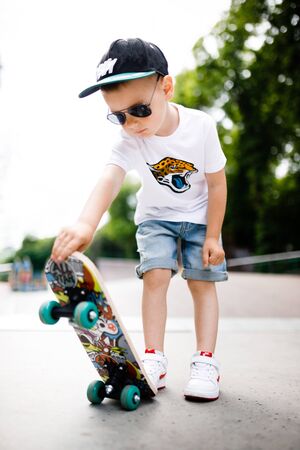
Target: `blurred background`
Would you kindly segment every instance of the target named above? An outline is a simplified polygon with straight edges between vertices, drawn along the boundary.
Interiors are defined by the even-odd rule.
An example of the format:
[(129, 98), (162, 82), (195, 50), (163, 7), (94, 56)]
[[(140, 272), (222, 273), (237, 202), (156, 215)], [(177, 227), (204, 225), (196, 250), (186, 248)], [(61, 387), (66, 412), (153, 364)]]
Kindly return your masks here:
[[(51, 0), (0, 0), (0, 281), (0, 345), (1, 349), (0, 424), (1, 448), (8, 450), (23, 448), (37, 449), (98, 448), (114, 443), (114, 448), (157, 448), (157, 436), (161, 448), (202, 448), (239, 450), (260, 449), (300, 449), (299, 439), (300, 225), (300, 106), (299, 101), (300, 9), (299, 0), (153, 0), (149, 2), (134, 0)], [(176, 88), (174, 100), (186, 106), (203, 110), (215, 119), (223, 149), (227, 157), (228, 203), (223, 230), (223, 239), (229, 270), (229, 282), (217, 283), (220, 311), (217, 356), (221, 363), (221, 398), (210, 405), (184, 404), (180, 394), (188, 375), (190, 357), (195, 348), (193, 306), (186, 282), (179, 276), (174, 277), (168, 291), (168, 310), (166, 350), (169, 360), (169, 390), (151, 406), (147, 405), (141, 414), (128, 419), (109, 402), (98, 408), (87, 409), (83, 387), (94, 377), (90, 363), (82, 359), (82, 350), (71, 334), (68, 321), (61, 320), (53, 328), (41, 323), (37, 314), (41, 303), (53, 299), (43, 276), (44, 265), (50, 254), (54, 238), (62, 227), (74, 223), (105, 165), (118, 129), (106, 120), (107, 109), (99, 93), (82, 100), (77, 94), (96, 80), (96, 65), (111, 42), (120, 37), (140, 37), (158, 44), (166, 55)], [(133, 171), (128, 176), (122, 190), (101, 223), (88, 254), (99, 266), (115, 305), (140, 355), (144, 350), (141, 313), (142, 282), (135, 277), (136, 249), (133, 217), (139, 180)], [(49, 423), (56, 423), (55, 427), (49, 434)]]
[[(300, 122), (300, 84), (297, 61), (300, 53), (300, 7), (298, 2), (283, 0), (265, 0), (171, 1), (153, 1), (145, 8), (136, 0), (128, 2), (115, 0), (113, 12), (108, 4), (94, 0), (84, 3), (77, 1), (42, 3), (37, 0), (1, 0), (0, 9), (0, 257), (2, 280), (6, 280), (11, 269), (25, 272), (36, 273), (36, 286), (42, 287), (39, 278), (55, 237), (61, 228), (74, 222), (106, 163), (117, 129), (106, 120), (106, 107), (99, 93), (84, 100), (78, 98), (78, 93), (95, 80), (95, 68), (111, 41), (120, 37), (140, 37), (157, 43), (165, 54), (176, 85), (174, 101), (189, 107), (204, 110), (215, 118), (222, 146), (227, 157), (228, 205), (223, 231), (223, 238), (230, 269), (261, 272), (300, 273), (300, 267), (300, 156), (299, 152)], [(136, 192), (140, 185), (135, 172), (129, 174), (120, 194), (101, 223), (93, 243), (87, 253), (94, 260), (100, 257), (133, 259), (137, 258), (133, 218)]]

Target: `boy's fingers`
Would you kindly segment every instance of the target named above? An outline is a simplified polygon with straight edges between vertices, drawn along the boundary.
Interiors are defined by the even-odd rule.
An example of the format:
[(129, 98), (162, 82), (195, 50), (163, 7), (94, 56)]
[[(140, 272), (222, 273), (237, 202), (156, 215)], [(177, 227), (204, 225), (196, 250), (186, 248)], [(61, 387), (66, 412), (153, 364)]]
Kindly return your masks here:
[(58, 252), (60, 247), (64, 245), (64, 241), (65, 241), (67, 237), (67, 233), (63, 231), (62, 231), (55, 240), (52, 251), (52, 254), (54, 254)]
[(72, 253), (78, 249), (80, 243), (78, 238), (72, 238), (70, 237), (61, 242), (52, 254), (53, 258), (54, 259), (58, 261), (62, 261), (68, 258)]
[(209, 259), (210, 264), (214, 265), (218, 265), (221, 264), (224, 259), (224, 255), (223, 251), (222, 253), (217, 252), (217, 253), (211, 255)]
[(203, 266), (206, 267), (208, 266), (209, 258), (208, 249), (205, 249), (204, 247), (203, 252), (202, 258)]
[(220, 256), (217, 261), (217, 263), (218, 265), (222, 263), (224, 260), (224, 256)]
[(67, 259), (73, 252), (71, 248), (67, 247), (66, 247), (60, 251), (56, 254), (55, 259), (57, 262), (61, 262)]
[(209, 257), (209, 263), (214, 265), (217, 264), (218, 258), (216, 254), (214, 253), (212, 253)]
[(70, 239), (62, 240), (63, 239), (57, 239), (55, 243), (52, 252), (53, 257), (56, 258), (62, 253), (63, 249), (67, 246), (70, 241)]

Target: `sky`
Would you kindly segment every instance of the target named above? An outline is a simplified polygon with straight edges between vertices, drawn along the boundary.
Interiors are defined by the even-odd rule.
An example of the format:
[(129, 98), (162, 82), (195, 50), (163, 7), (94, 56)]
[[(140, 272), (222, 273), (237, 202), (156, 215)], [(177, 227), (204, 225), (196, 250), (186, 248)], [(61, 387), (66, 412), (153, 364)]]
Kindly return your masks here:
[(100, 177), (119, 129), (106, 120), (107, 108), (100, 93), (83, 99), (78, 99), (78, 93), (95, 82), (96, 66), (112, 41), (118, 38), (140, 37), (153, 42), (160, 47), (168, 59), (170, 75), (175, 76), (185, 69), (194, 67), (192, 49), (197, 40), (208, 33), (224, 12), (229, 9), (231, 0), (154, 0), (150, 2), (115, 0), (111, 2), (92, 0), (54, 0), (46, 2), (38, 0), (0, 0), (0, 120), (0, 251), (7, 247), (18, 248), (26, 235), (33, 235), (39, 238), (55, 236), (61, 228), (75, 222), (90, 192)]

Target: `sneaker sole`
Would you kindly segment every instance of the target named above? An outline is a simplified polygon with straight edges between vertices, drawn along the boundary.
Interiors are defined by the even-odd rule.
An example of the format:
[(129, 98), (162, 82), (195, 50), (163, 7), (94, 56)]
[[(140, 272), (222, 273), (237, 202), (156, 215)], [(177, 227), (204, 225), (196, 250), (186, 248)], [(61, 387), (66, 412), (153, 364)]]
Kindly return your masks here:
[(189, 395), (184, 394), (185, 399), (189, 401), (200, 402), (206, 402), (218, 400), (219, 396), (215, 397), (208, 397)]
[(161, 379), (160, 379), (158, 384), (157, 387), (158, 390), (164, 389), (166, 386), (166, 376), (165, 376)]

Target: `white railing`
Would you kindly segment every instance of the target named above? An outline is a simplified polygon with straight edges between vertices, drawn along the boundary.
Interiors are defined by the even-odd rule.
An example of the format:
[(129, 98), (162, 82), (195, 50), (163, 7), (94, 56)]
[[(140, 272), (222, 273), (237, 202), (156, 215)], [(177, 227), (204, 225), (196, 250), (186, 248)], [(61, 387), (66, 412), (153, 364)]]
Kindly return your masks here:
[(227, 267), (234, 267), (254, 264), (261, 263), (270, 262), (274, 262), (283, 261), (300, 258), (300, 251), (289, 251), (291, 252), (286, 252), (262, 255), (245, 257), (233, 258), (227, 260)]
[[(291, 252), (286, 252), (270, 254), (243, 257), (233, 258), (227, 259), (227, 267), (235, 267), (255, 264), (259, 263), (274, 262), (290, 260), (295, 259), (300, 259), (300, 251), (289, 251)], [(130, 262), (127, 260), (122, 260), (111, 258), (101, 258), (100, 260), (113, 264), (124, 265), (124, 262)], [(12, 269), (12, 264), (6, 263), (8, 264), (0, 264), (0, 273), (9, 273)], [(133, 264), (133, 259), (129, 261)]]

